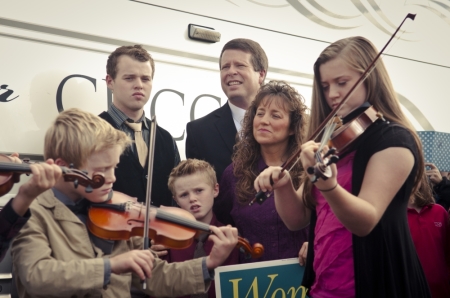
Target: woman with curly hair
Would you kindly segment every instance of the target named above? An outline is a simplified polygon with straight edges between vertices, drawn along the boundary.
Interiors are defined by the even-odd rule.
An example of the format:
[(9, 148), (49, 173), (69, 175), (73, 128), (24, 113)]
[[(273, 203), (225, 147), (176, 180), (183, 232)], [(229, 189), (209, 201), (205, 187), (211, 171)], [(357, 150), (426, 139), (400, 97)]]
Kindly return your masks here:
[[(302, 96), (293, 88), (283, 81), (271, 81), (261, 87), (244, 118), (242, 129), (239, 134), (240, 139), (235, 146), (235, 152), (232, 158), (232, 164), (225, 169), (220, 184), (220, 192), (214, 205), (214, 211), (218, 219), (225, 224), (231, 224), (237, 227), (241, 236), (247, 239), (252, 243), (259, 242), (265, 247), (265, 253), (261, 258), (254, 260), (249, 259), (242, 255), (239, 261), (244, 262), (264, 261), (297, 257), (303, 242), (307, 240), (307, 229), (293, 232), (286, 227), (275, 208), (273, 194), (269, 196), (263, 204), (249, 204), (253, 199), (256, 193), (253, 186), (255, 178), (268, 166), (281, 166), (295, 152), (299, 149), (304, 139), (306, 130), (306, 107)], [(294, 186), (299, 187), (301, 174), (303, 170), (299, 163), (292, 169)]]

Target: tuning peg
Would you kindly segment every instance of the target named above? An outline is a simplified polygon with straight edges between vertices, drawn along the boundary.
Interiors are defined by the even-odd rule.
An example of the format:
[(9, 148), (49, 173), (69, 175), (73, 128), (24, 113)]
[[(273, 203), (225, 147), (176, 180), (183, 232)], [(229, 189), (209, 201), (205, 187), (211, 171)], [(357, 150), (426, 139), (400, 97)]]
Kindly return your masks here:
[(327, 166), (328, 166), (334, 163), (337, 163), (339, 159), (339, 157), (335, 155), (332, 155), (329, 159), (329, 160), (326, 165)]
[(87, 193), (91, 193), (93, 191), (93, 187), (92, 189), (91, 185), (89, 185), (85, 188), (85, 192)]
[(74, 187), (77, 188), (79, 183), (78, 179), (76, 179), (72, 182), (74, 183)]
[(307, 173), (314, 176), (311, 177), (310, 179), (312, 183), (315, 183), (317, 180), (317, 176), (316, 178), (314, 167), (308, 167), (307, 169)]
[(331, 147), (323, 157), (324, 158), (329, 157), (327, 156), (334, 155), (336, 152), (336, 148), (332, 147), (332, 149)]
[(72, 163), (70, 163), (69, 166), (70, 169), (73, 169), (74, 168), (74, 164)]

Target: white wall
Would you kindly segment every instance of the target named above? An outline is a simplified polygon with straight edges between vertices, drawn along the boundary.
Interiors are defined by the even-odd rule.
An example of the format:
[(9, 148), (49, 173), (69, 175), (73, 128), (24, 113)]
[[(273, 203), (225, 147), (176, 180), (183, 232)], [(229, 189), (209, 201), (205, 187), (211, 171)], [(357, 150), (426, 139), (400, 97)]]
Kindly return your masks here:
[[(162, 89), (172, 89), (184, 94), (184, 103), (176, 93), (164, 92), (157, 98), (156, 109), (159, 124), (177, 138), (181, 138), (186, 124), (190, 119), (190, 109), (195, 98), (204, 93), (218, 97), (223, 105), (226, 99), (220, 87), (218, 57), (224, 44), (231, 39), (239, 37), (251, 38), (261, 44), (269, 57), (268, 79), (283, 79), (293, 84), (309, 103), (311, 94), (312, 66), (321, 50), (336, 39), (354, 35), (362, 35), (372, 40), (380, 49), (388, 39), (388, 32), (393, 32), (393, 25), (397, 26), (408, 12), (419, 13), (415, 22), (407, 21), (402, 28), (408, 32), (392, 43), (384, 58), (397, 92), (402, 96), (406, 111), (418, 130), (434, 130), (450, 132), (447, 116), (450, 106), (447, 90), (450, 76), (450, 11), (448, 2), (438, 2), (393, 0), (376, 10), (366, 1), (362, 1), (234, 0), (147, 0), (140, 2), (121, 0), (0, 0), (0, 85), (5, 84), (15, 92), (8, 99), (20, 96), (9, 102), (0, 102), (0, 122), (3, 128), (0, 132), (0, 151), (42, 154), (44, 132), (57, 115), (56, 96), (58, 86), (65, 77), (75, 74), (83, 75), (95, 79), (95, 84), (83, 78), (69, 79), (62, 90), (63, 108), (78, 107), (97, 114), (107, 108), (107, 92), (104, 80), (107, 55), (120, 45), (138, 43), (144, 45), (157, 61), (152, 98)], [(212, 44), (189, 40), (187, 36), (188, 23), (212, 27), (223, 34), (220, 42)], [(220, 106), (212, 97), (204, 97), (197, 104), (195, 119)], [(184, 159), (184, 138), (176, 142)], [(151, 100), (145, 108), (150, 115)], [(0, 90), (0, 95), (7, 90)]]

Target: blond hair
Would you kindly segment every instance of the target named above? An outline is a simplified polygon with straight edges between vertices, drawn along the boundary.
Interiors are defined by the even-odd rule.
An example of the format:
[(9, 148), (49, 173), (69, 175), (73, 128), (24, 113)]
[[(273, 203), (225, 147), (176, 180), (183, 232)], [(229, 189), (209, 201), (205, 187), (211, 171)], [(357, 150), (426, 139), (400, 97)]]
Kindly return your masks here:
[(175, 182), (178, 178), (199, 173), (204, 174), (209, 185), (214, 188), (217, 183), (216, 173), (211, 165), (207, 162), (202, 160), (194, 159), (189, 159), (181, 161), (175, 168), (173, 168), (169, 176), (168, 183), (168, 187), (174, 197), (175, 197), (175, 191), (174, 186)]
[(103, 119), (95, 115), (76, 108), (72, 108), (60, 113), (46, 132), (44, 146), (44, 155), (45, 159), (51, 158), (55, 160), (59, 158), (70, 164), (76, 168), (80, 168), (92, 154), (111, 148), (119, 144), (122, 153), (132, 142), (128, 135), (121, 131), (116, 129)]

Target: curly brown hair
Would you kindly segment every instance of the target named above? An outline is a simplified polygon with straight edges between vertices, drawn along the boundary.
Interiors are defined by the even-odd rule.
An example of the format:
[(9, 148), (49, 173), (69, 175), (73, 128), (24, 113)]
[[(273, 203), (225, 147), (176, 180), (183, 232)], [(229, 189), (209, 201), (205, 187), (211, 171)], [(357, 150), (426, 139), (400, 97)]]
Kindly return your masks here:
[[(260, 145), (256, 140), (253, 134), (253, 123), (258, 107), (262, 104), (267, 104), (273, 100), (277, 100), (289, 115), (290, 124), (289, 129), (294, 132), (289, 138), (287, 150), (284, 155), (289, 157), (299, 149), (305, 137), (306, 131), (307, 116), (306, 112), (307, 108), (304, 102), (304, 98), (293, 88), (283, 81), (273, 81), (261, 86), (255, 98), (245, 115), (242, 128), (240, 132), (240, 138), (234, 148), (234, 152), (232, 159), (234, 166), (234, 175), (237, 179), (236, 189), (236, 193), (238, 200), (241, 204), (245, 204), (249, 203), (256, 193), (253, 187), (253, 182), (260, 173), (258, 172), (257, 165), (261, 157), (261, 149)], [(300, 177), (303, 171), (301, 163), (297, 163), (290, 172), (294, 186), (298, 188), (300, 184)]]

